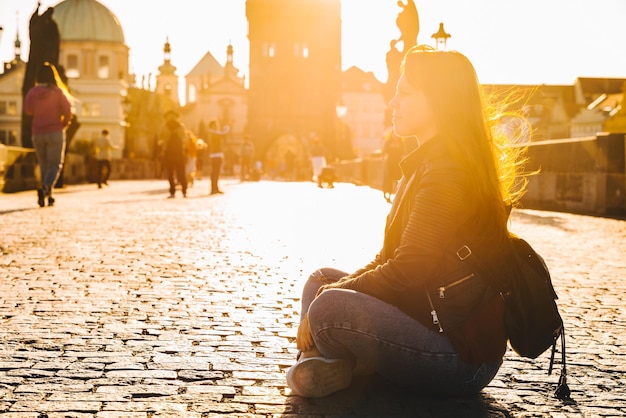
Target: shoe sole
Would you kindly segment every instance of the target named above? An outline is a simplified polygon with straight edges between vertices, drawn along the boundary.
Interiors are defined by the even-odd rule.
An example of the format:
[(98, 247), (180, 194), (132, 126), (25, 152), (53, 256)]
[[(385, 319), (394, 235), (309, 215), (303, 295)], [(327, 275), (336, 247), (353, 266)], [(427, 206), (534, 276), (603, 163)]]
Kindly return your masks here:
[(337, 359), (328, 359), (320, 357), (311, 357), (299, 361), (287, 371), (287, 382), (293, 393), (305, 397), (315, 398), (324, 397), (346, 388), (350, 386), (352, 378), (352, 368), (349, 360)]

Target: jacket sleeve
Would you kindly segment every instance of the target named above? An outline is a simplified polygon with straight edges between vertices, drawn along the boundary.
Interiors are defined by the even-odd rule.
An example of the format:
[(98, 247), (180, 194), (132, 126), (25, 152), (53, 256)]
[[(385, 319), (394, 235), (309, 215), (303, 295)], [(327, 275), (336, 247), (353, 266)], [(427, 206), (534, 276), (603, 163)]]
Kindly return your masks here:
[(399, 232), (401, 237), (393, 256), (373, 269), (362, 273), (352, 279), (341, 282), (341, 287), (355, 290), (388, 301), (396, 300), (398, 295), (421, 286), (435, 274), (443, 257), (447, 242), (457, 234), (461, 226), (469, 216), (471, 203), (468, 194), (467, 174), (461, 170), (441, 167), (427, 170), (418, 181), (410, 199), (405, 199), (402, 210), (409, 211), (408, 220)]
[(372, 261), (371, 260), (368, 264), (354, 272), (350, 275), (350, 278), (358, 277), (360, 275), (366, 272), (374, 269), (381, 264), (381, 253), (379, 252)]

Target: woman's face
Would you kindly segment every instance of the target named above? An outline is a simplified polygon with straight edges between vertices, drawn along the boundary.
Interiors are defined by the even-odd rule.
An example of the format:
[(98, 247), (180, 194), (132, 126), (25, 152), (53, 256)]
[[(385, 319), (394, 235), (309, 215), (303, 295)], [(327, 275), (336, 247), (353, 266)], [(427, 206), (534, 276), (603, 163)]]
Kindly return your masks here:
[(393, 111), (393, 128), (396, 135), (402, 137), (408, 137), (413, 136), (417, 137), (419, 143), (422, 144), (436, 135), (437, 130), (433, 113), (424, 93), (411, 85), (403, 72), (400, 77), (397, 86), (396, 92), (389, 104)]

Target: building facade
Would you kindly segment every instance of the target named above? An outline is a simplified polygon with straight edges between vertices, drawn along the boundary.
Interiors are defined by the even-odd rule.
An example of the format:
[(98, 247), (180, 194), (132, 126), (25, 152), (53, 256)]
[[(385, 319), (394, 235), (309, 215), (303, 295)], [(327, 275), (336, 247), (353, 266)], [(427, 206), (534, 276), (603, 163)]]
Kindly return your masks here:
[(69, 148), (88, 147), (104, 128), (110, 130), (112, 142), (120, 148), (114, 151), (114, 158), (121, 158), (124, 147), (124, 130), (123, 121), (125, 117), (123, 104), (127, 91), (129, 77), (129, 48), (125, 45), (123, 31), (116, 16), (107, 8), (95, 0), (65, 0), (54, 6), (54, 19), (57, 23), (61, 37), (59, 64), (64, 68), (70, 90), (75, 98), (74, 111), (80, 126)]
[(4, 63), (3, 67), (3, 71), (0, 75), (0, 145), (21, 146), (21, 112), (23, 99), (22, 96), (22, 87), (25, 74), (26, 63), (21, 58), (21, 42), (19, 38), (19, 34), (16, 34), (14, 45), (14, 58), (10, 61)]
[(230, 126), (229, 142), (240, 143), (244, 134), (247, 122), (248, 98), (248, 92), (244, 85), (245, 81), (243, 77), (239, 76), (239, 71), (234, 64), (234, 46), (228, 45), (226, 52), (226, 61), (224, 66), (220, 65), (209, 51), (203, 57), (186, 76), (186, 103), (182, 110), (182, 117), (186, 126), (202, 139), (206, 139), (208, 124), (212, 121), (217, 121), (219, 126)]
[(352, 144), (356, 154), (360, 157), (365, 157), (380, 151), (383, 145), (385, 130), (384, 124), (386, 105), (383, 93), (384, 84), (377, 80), (372, 72), (366, 72), (353, 66), (342, 73), (342, 102), (346, 112), (341, 118), (350, 130), (352, 137)]

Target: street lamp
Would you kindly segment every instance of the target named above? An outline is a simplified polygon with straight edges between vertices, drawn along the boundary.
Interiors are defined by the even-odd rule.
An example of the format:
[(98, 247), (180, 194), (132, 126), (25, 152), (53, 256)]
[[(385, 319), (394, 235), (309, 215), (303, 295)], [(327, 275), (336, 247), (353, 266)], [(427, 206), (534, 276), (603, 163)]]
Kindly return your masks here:
[(450, 34), (445, 32), (443, 23), (439, 23), (439, 28), (437, 32), (431, 35), (431, 38), (434, 38), (436, 42), (436, 49), (441, 50), (445, 50), (446, 48), (447, 39), (451, 37), (451, 35)]

